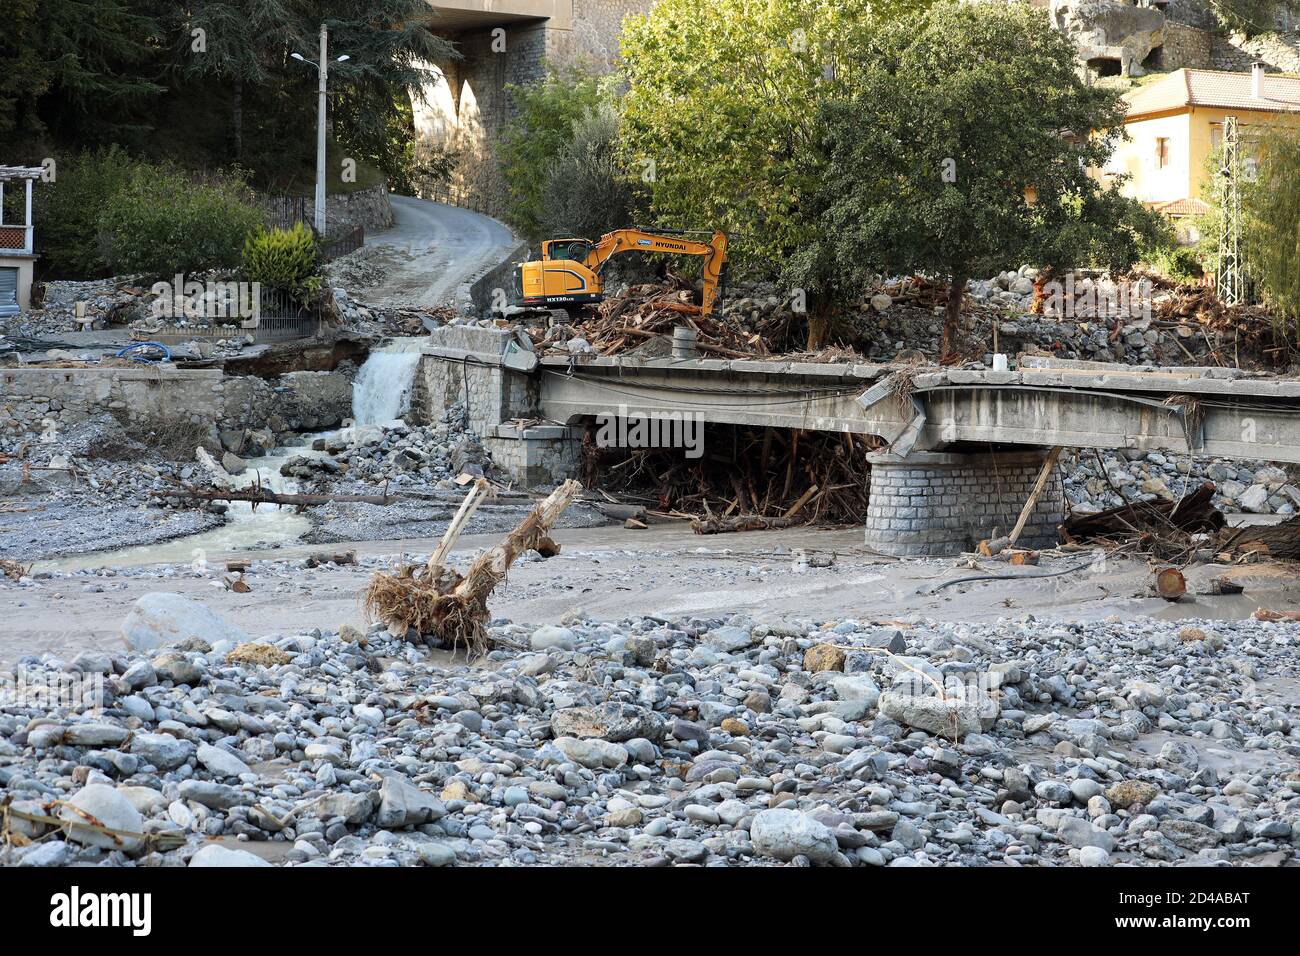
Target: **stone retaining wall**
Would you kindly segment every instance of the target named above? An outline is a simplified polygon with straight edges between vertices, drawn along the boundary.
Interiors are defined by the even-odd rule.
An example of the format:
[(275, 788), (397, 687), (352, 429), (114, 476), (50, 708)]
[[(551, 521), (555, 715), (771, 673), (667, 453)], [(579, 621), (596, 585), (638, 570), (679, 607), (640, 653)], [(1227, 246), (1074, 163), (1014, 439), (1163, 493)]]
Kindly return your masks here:
[(137, 368), (87, 369), (51, 368), (22, 368), (0, 369), (0, 426), (38, 434), (49, 427), (68, 426), (109, 412), (122, 423), (154, 424), (168, 420), (187, 420), (210, 430), (213, 439), (224, 410), (221, 370), (181, 370), (152, 366)]
[(559, 425), (540, 424), (521, 427), (512, 423), (539, 419), (540, 377), (508, 366), (511, 342), (518, 340), (515, 332), (492, 327), (446, 326), (433, 332), (420, 360), (411, 400), (411, 421), (423, 424), (438, 422), (449, 408), (459, 404), (467, 406), (467, 423), (493, 457), (494, 462), (525, 488), (552, 484), (579, 473), (583, 430)]
[(124, 425), (156, 426), (186, 420), (205, 429), (209, 446), (237, 452), (246, 451), (249, 433), (267, 431), (261, 452), (287, 433), (327, 428), (340, 424), (351, 409), (351, 382), (347, 372), (293, 372), (270, 381), (254, 376), (226, 376), (218, 369), (179, 369), (155, 365), (136, 368), (63, 369), (57, 368), (0, 368), (0, 428), (35, 435), (109, 413)]
[(327, 195), (326, 200), (327, 233), (331, 236), (359, 225), (363, 227), (367, 234), (384, 230), (394, 225), (394, 218), (385, 182), (376, 186), (349, 193)]
[[(913, 453), (904, 459), (890, 453), (870, 454), (871, 480), (865, 543), (880, 552), (896, 555), (950, 555), (972, 550), (980, 540), (1010, 533), (1041, 471), (1044, 453), (1031, 451), (987, 454)], [(1057, 527), (1063, 519), (1064, 497), (1059, 471), (1054, 473), (1017, 542), (1024, 547), (1049, 547), (1057, 544)]]

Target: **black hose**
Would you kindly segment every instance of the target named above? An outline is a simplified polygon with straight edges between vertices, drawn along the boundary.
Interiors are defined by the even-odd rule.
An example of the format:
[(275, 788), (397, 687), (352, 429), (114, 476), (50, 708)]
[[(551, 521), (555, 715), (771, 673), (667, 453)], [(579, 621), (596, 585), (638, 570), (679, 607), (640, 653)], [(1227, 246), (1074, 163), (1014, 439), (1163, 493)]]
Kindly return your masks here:
[(1058, 571), (1041, 574), (988, 574), (971, 576), (950, 580), (937, 585), (930, 589), (928, 593), (933, 594), (949, 586), (988, 580), (1035, 580), (1060, 576), (1080, 570), (1089, 566), (1093, 563), (1091, 559), (1080, 564)]

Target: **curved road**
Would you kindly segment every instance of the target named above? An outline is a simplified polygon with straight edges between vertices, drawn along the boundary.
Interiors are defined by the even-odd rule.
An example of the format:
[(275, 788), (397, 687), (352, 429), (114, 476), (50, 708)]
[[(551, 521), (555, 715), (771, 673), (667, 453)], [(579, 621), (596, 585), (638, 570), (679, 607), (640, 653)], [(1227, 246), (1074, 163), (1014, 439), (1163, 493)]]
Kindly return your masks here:
[(494, 219), (465, 209), (410, 197), (390, 196), (396, 224), (389, 229), (366, 238), (364, 256), (386, 272), (385, 278), (378, 284), (359, 294), (368, 304), (380, 307), (432, 307), (455, 301), (457, 289), (486, 269), (497, 265), (519, 241), (507, 226)]

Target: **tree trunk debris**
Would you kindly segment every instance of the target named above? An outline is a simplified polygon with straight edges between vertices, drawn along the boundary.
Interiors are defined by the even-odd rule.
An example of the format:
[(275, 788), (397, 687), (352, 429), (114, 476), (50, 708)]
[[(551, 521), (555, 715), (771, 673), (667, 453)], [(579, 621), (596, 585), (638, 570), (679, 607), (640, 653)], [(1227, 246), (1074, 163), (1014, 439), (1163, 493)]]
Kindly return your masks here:
[(463, 576), (444, 564), (457, 538), (474, 509), (491, 491), (483, 479), (474, 484), (437, 548), (425, 565), (404, 567), (395, 574), (379, 572), (372, 576), (362, 598), (369, 617), (385, 622), (391, 633), (414, 638), (432, 645), (464, 650), (471, 659), (481, 656), (490, 649), (487, 600), (518, 557), (529, 550), (550, 551), (558, 548), (546, 532), (583, 489), (578, 481), (567, 480), (540, 503), (499, 543), (475, 559)]

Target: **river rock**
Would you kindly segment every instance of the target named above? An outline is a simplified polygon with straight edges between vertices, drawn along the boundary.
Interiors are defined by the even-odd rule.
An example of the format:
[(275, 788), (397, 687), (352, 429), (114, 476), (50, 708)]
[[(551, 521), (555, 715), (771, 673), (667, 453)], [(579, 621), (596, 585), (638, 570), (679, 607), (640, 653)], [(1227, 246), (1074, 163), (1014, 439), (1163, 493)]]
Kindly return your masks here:
[(121, 634), (128, 650), (141, 652), (156, 649), (166, 644), (196, 637), (211, 645), (223, 640), (241, 643), (250, 639), (243, 631), (229, 624), (217, 614), (202, 604), (171, 592), (149, 592), (138, 599), (121, 625)]
[(665, 732), (665, 724), (662, 718), (653, 711), (631, 704), (610, 702), (597, 706), (578, 706), (556, 711), (552, 718), (552, 728), (557, 737), (598, 738), (615, 743), (641, 738), (656, 741), (662, 740)]
[(879, 699), (879, 709), (883, 715), (904, 725), (939, 736), (960, 740), (969, 734), (981, 732), (979, 707), (958, 699), (943, 700), (936, 697), (926, 697), (891, 691), (882, 693)]
[(268, 867), (272, 865), (268, 861), (247, 851), (229, 848), (216, 844), (210, 844), (203, 847), (191, 857), (188, 866), (192, 868)]
[(806, 814), (793, 810), (778, 808), (761, 811), (755, 815), (750, 828), (750, 838), (758, 853), (788, 862), (798, 856), (804, 856), (815, 863), (827, 863), (835, 856), (838, 847), (834, 836), (829, 828)]
[(143, 817), (127, 797), (112, 786), (104, 784), (89, 784), (73, 795), (59, 811), (59, 817), (72, 824), (68, 832), (68, 839), (85, 845), (132, 852), (142, 847), (141, 837), (105, 834), (77, 824), (92, 819), (105, 828), (137, 834), (143, 831)]

